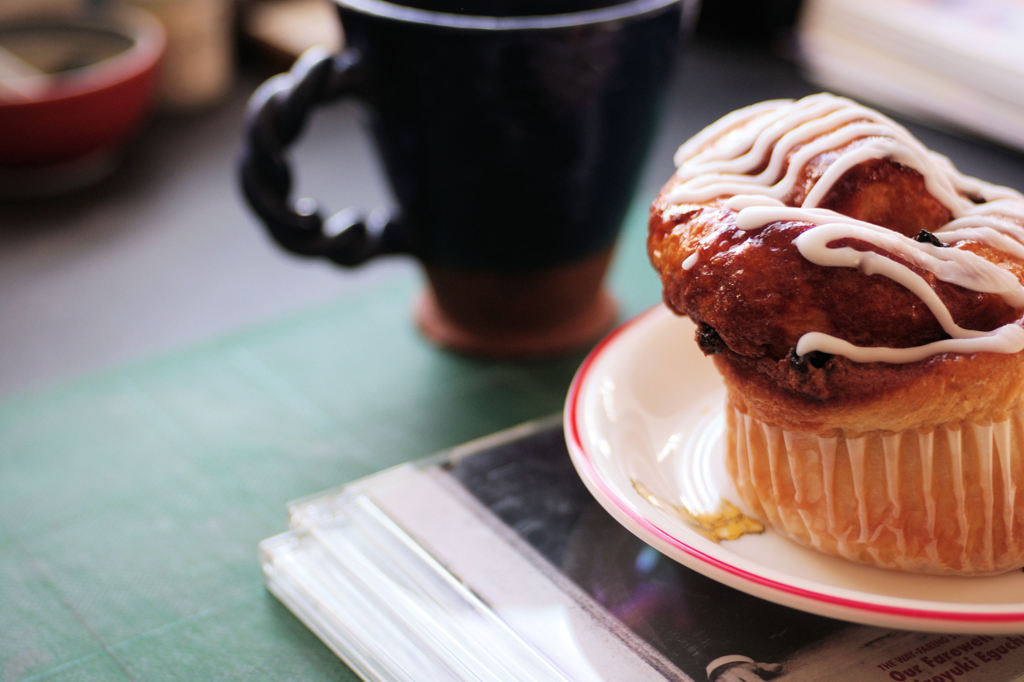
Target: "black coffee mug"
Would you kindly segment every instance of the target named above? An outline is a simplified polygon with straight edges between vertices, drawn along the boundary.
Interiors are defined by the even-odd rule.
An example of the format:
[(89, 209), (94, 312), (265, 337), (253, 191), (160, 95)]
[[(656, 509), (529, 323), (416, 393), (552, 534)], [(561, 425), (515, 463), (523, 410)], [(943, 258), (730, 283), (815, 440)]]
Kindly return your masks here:
[[(347, 47), (338, 56), (311, 49), (289, 71), (264, 83), (251, 98), (240, 175), (246, 198), (278, 243), (296, 254), (325, 257), (348, 267), (380, 254), (410, 254), (423, 264), (429, 285), (416, 311), (425, 335), (448, 347), (491, 355), (541, 354), (573, 349), (592, 340), (613, 322), (615, 305), (601, 285), (623, 219), (635, 191), (693, 3), (673, 0), (417, 0), (402, 4), (373, 0), (335, 0)], [(296, 139), (313, 107), (342, 98), (355, 98), (365, 103), (376, 144), (398, 205), (392, 213), (346, 209), (324, 220), (309, 200), (294, 206), (285, 148)]]

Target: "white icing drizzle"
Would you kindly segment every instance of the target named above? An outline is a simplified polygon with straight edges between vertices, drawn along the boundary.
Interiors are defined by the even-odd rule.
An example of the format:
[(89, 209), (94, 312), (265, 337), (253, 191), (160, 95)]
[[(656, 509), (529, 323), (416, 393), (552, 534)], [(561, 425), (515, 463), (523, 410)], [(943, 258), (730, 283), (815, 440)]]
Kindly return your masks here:
[[(666, 219), (718, 197), (728, 197), (722, 205), (735, 212), (736, 227), (752, 231), (778, 221), (793, 221), (813, 225), (793, 241), (805, 259), (820, 266), (857, 268), (865, 273), (885, 276), (917, 295), (951, 338), (909, 348), (861, 347), (820, 332), (808, 332), (799, 339), (796, 350), (801, 355), (817, 350), (863, 362), (906, 363), (947, 352), (967, 353), (980, 352), (1014, 353), (1024, 350), (1024, 330), (1017, 321), (987, 332), (961, 328), (923, 276), (893, 258), (876, 252), (828, 246), (840, 239), (857, 239), (934, 275), (939, 280), (974, 291), (998, 295), (1014, 308), (1024, 308), (1024, 289), (1012, 273), (965, 249), (939, 247), (911, 239), (885, 227), (863, 222), (817, 206), (848, 170), (868, 160), (889, 158), (920, 173), (930, 194), (951, 212), (953, 219), (933, 232), (946, 244), (968, 240), (981, 243), (1024, 260), (1024, 194), (960, 174), (946, 157), (929, 151), (903, 127), (877, 112), (840, 97), (822, 93), (797, 100), (772, 100), (738, 110), (709, 126), (680, 147), (675, 156), (679, 181), (667, 194)], [(782, 201), (793, 193), (800, 169), (815, 156), (847, 146), (814, 184), (799, 207), (787, 207)], [(696, 251), (682, 263), (689, 271), (698, 260)]]

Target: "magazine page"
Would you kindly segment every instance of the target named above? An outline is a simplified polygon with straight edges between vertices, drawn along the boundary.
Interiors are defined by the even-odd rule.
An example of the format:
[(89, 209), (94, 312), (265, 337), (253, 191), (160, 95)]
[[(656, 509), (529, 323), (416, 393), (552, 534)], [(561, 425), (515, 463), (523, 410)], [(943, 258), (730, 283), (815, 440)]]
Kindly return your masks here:
[(1024, 670), (1024, 636), (961, 636), (884, 630), (816, 616), (749, 596), (707, 578), (666, 558), (621, 527), (595, 502), (578, 479), (566, 453), (560, 427), (460, 459), (447, 467), (448, 474), (501, 524), (511, 530), (544, 560), (543, 566), (551, 573), (568, 579), (584, 596), (626, 627), (626, 637), (641, 639), (694, 679), (706, 679), (707, 666), (724, 657), (747, 657), (760, 664), (765, 678), (803, 680), (839, 679), (890, 680), (976, 679), (981, 680), (1017, 679)]

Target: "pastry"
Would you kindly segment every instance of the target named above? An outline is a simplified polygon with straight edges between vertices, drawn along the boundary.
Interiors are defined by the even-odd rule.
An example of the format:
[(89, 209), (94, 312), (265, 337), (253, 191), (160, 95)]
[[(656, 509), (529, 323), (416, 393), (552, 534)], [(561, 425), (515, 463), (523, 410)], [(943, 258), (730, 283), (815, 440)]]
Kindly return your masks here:
[(726, 385), (726, 464), (744, 504), (780, 533), (821, 551), (885, 568), (960, 575), (999, 573), (1024, 565), (1024, 194), (960, 174), (947, 158), (930, 151), (895, 121), (848, 99), (822, 93), (801, 99), (762, 102), (729, 114), (688, 141), (676, 153), (677, 170), (651, 205), (647, 252), (662, 281), (666, 306), (697, 323), (697, 343), (713, 360)]

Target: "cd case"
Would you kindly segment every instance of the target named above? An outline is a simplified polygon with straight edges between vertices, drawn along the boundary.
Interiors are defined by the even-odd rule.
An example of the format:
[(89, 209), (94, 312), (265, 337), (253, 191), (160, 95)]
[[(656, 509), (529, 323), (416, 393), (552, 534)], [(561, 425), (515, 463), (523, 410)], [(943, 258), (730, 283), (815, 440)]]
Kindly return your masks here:
[(268, 589), (361, 677), (368, 680), (707, 680), (739, 665), (768, 680), (1011, 680), (1024, 678), (1024, 636), (955, 635), (888, 630), (832, 620), (764, 601), (719, 584), (665, 557), (624, 529), (601, 508), (578, 479), (566, 452), (560, 420), (553, 418), (523, 425), (416, 463), (403, 465), (289, 505), (289, 530), (260, 543), (260, 558)]

